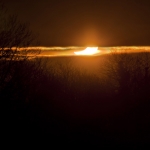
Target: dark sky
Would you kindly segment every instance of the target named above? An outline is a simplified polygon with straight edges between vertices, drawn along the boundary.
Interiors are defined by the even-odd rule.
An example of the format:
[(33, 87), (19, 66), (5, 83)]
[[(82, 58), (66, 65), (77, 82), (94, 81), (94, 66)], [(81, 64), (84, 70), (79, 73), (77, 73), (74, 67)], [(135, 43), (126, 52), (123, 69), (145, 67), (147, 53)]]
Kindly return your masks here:
[(42, 46), (68, 46), (72, 45), (77, 46), (86, 46), (90, 45), (107, 46), (116, 46), (123, 45), (121, 46), (132, 45), (150, 45), (150, 0), (75, 0), (13, 0), (5, 0), (6, 5), (10, 12), (13, 13), (18, 14), (19, 18), (25, 22), (29, 22), (31, 28), (34, 32), (39, 34), (39, 38)]

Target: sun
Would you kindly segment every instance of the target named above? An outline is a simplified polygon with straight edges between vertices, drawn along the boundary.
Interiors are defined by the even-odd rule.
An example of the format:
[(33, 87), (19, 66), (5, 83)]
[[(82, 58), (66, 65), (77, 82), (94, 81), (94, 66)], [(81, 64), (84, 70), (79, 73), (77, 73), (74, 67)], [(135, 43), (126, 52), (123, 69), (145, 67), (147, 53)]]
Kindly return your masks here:
[(87, 47), (86, 49), (81, 51), (75, 52), (73, 52), (77, 55), (93, 55), (97, 53), (99, 53), (98, 47)]

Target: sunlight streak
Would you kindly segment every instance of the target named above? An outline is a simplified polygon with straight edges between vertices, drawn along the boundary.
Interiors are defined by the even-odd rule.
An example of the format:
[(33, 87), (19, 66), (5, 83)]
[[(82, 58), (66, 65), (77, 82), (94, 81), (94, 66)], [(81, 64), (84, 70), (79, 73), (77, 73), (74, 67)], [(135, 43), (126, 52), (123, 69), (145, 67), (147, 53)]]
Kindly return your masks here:
[(100, 52), (98, 49), (98, 47), (87, 47), (86, 49), (81, 51), (75, 52), (73, 52), (77, 55), (92, 55), (96, 54)]

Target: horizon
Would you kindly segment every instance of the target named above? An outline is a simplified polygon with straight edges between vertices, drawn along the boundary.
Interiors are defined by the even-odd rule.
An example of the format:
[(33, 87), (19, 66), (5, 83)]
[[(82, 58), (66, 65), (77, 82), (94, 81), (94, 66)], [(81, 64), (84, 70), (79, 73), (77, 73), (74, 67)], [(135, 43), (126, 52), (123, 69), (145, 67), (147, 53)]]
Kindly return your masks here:
[[(44, 46), (45, 47), (39, 46), (31, 46), (27, 47), (19, 47), (18, 49), (19, 51), (26, 50), (28, 51), (26, 55), (31, 56), (33, 55), (33, 51), (40, 51), (35, 55), (41, 57), (42, 57), (65, 56), (99, 56), (105, 54), (111, 54), (112, 52), (119, 53), (135, 53), (146, 52), (150, 52), (150, 46), (111, 46), (113, 47), (96, 46), (92, 47), (94, 46), (83, 47), (77, 46)], [(91, 48), (90, 52), (87, 52), (86, 50), (87, 48)], [(97, 50), (95, 53), (95, 49), (93, 52), (93, 48), (97, 48)], [(16, 47), (12, 47), (11, 49), (14, 50), (12, 49), (16, 50)], [(6, 47), (5, 49), (7, 49)]]

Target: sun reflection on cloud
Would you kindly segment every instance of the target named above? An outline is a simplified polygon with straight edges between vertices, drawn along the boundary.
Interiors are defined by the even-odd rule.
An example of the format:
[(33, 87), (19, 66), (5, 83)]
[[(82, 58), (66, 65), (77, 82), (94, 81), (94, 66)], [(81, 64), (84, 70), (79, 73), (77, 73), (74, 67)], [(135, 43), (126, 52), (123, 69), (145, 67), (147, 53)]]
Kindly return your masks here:
[(87, 47), (86, 49), (81, 51), (75, 52), (73, 52), (77, 55), (92, 55), (96, 54), (100, 52), (100, 50), (98, 50), (98, 47)]

